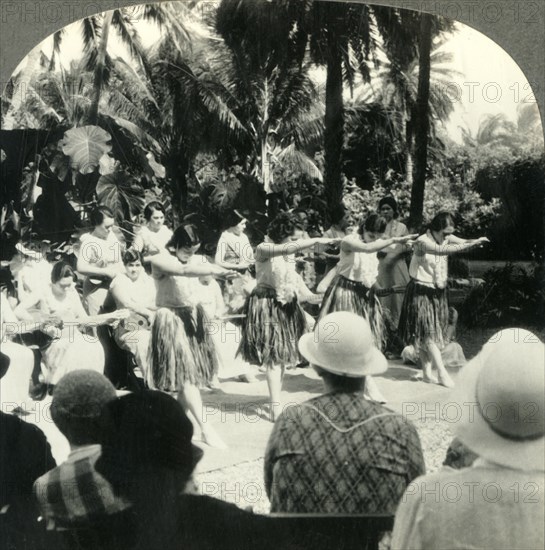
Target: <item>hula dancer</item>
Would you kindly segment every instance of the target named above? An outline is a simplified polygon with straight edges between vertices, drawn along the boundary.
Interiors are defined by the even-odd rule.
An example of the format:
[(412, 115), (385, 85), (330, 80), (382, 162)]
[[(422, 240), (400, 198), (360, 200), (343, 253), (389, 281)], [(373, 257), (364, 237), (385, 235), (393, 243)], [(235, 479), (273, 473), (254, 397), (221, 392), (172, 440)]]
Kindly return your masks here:
[(308, 330), (306, 316), (299, 302), (300, 299), (308, 299), (314, 296), (306, 286), (296, 271), (295, 254), (318, 244), (329, 244), (333, 239), (313, 238), (302, 239), (303, 231), (296, 215), (289, 213), (281, 213), (269, 224), (266, 240), (257, 247), (255, 256), (257, 285), (246, 301), (244, 311), (246, 315), (242, 324), (242, 337), (238, 352), (244, 360), (250, 363), (266, 366), (271, 408), (271, 421), (275, 420), (279, 411), (282, 381), (286, 366), (296, 364), (301, 360), (297, 348), (298, 339)]
[[(453, 235), (455, 229), (453, 216), (447, 212), (441, 212), (434, 217), (427, 231), (416, 240), (409, 270), (411, 280), (408, 284), (401, 312), (398, 331), (405, 345), (413, 345), (420, 358), (424, 381), (437, 383), (451, 388), (454, 384), (445, 368), (441, 354), (446, 342), (446, 334), (449, 316), (447, 295), (448, 255), (478, 247), (489, 241), (486, 237), (472, 240), (464, 240)], [(432, 374), (432, 366), (437, 369), (438, 380)]]
[(205, 424), (202, 419), (203, 410), (199, 387), (210, 385), (214, 376), (218, 370), (218, 357), (211, 335), (207, 329), (207, 316), (201, 304), (197, 302), (199, 295), (196, 288), (198, 284), (197, 277), (209, 275), (232, 275), (236, 273), (203, 261), (199, 262), (191, 261), (201, 242), (194, 226), (188, 224), (177, 228), (164, 251), (151, 257), (152, 273), (157, 288), (156, 303), (158, 308), (151, 330), (151, 343), (149, 351), (148, 385), (164, 391), (177, 391), (179, 400), (185, 408), (190, 410), (201, 429), (203, 440), (211, 446), (225, 448), (225, 444), (209, 424)]

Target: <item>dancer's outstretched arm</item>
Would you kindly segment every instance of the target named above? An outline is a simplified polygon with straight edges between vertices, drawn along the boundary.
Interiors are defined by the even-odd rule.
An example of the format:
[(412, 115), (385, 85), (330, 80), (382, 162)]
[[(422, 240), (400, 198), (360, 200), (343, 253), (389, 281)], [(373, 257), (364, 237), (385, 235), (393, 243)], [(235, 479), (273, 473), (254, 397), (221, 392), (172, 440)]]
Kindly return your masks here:
[(439, 255), (448, 255), (462, 252), (474, 248), (478, 247), (486, 243), (490, 242), (488, 238), (484, 237), (475, 240), (458, 242), (454, 243), (450, 242), (450, 236), (446, 243), (447, 244), (439, 244), (420, 241), (416, 242), (414, 247), (416, 252), (421, 254), (428, 253)]
[(209, 275), (233, 277), (238, 276), (238, 273), (204, 261), (201, 265), (193, 264), (183, 264), (173, 257), (160, 254), (160, 255), (150, 257), (150, 263), (164, 274), (191, 277), (197, 277)]
[(268, 243), (262, 243), (257, 247), (255, 257), (257, 261), (264, 261), (271, 258), (286, 255), (292, 255), (318, 244), (336, 244), (341, 239), (337, 239), (317, 237), (317, 238), (300, 239), (295, 241), (291, 241), (287, 243), (280, 244)]
[(372, 253), (377, 252), (394, 244), (405, 243), (417, 237), (417, 234), (404, 235), (406, 236), (387, 238), (389, 239), (378, 239), (375, 241), (368, 243), (348, 237), (341, 242), (341, 250), (348, 252), (359, 252)]

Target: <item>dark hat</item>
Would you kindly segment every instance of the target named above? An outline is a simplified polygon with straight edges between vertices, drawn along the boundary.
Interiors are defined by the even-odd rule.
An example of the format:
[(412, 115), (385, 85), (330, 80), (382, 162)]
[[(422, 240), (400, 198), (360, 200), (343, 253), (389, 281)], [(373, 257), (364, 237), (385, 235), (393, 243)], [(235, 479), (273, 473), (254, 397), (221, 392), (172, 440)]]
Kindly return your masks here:
[(1, 378), (5, 375), (9, 368), (10, 364), (10, 357), (5, 354), (1, 352), (0, 353), (0, 378)]
[(110, 403), (105, 407), (101, 420), (103, 428), (102, 453), (96, 465), (96, 469), (115, 485), (127, 482), (160, 468), (177, 471), (188, 478), (203, 454), (202, 450), (192, 444), (193, 427), (182, 407), (173, 397), (158, 391), (147, 390), (123, 396)]
[(394, 197), (390, 196), (384, 196), (380, 201), (378, 207), (379, 211), (383, 205), (387, 205), (391, 207), (394, 212), (394, 214), (398, 214), (398, 207), (397, 202)]

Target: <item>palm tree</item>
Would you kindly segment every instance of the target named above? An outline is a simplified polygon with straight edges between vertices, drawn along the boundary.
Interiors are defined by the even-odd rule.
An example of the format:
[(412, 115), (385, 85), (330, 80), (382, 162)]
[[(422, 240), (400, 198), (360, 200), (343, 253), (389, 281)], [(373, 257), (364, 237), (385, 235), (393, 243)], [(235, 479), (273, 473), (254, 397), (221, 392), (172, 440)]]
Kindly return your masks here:
[[(365, 96), (357, 98), (356, 102), (370, 98), (377, 101), (399, 116), (392, 117), (393, 121), (400, 121), (398, 131), (404, 141), (405, 157), (405, 180), (412, 184), (413, 180), (414, 120), (418, 87), (419, 64), (416, 56), (404, 66), (399, 60), (385, 57), (381, 69), (377, 74), (378, 84), (373, 82), (364, 88)], [(458, 73), (452, 70), (449, 65), (452, 61), (452, 54), (440, 51), (445, 41), (439, 38), (433, 45), (430, 57), (430, 90), (429, 101), (430, 139), (434, 140), (438, 123), (447, 120), (454, 107), (453, 103), (445, 91)], [(372, 94), (367, 93), (370, 85)]]
[(291, 24), (292, 31), (305, 36), (309, 47), (310, 57), (313, 62), (326, 67), (326, 105), (324, 135), (326, 189), (331, 203), (335, 204), (340, 203), (342, 192), (341, 169), (341, 156), (344, 139), (344, 118), (343, 81), (347, 82), (352, 90), (358, 72), (365, 83), (370, 80), (370, 61), (377, 62), (375, 54), (381, 36), (389, 55), (407, 57), (414, 46), (415, 39), (413, 34), (409, 31), (412, 12), (405, 10), (397, 10), (380, 6), (338, 2), (327, 2), (308, 0), (277, 0), (275, 4), (284, 9)]
[(211, 64), (215, 73), (225, 87), (229, 104), (245, 128), (249, 139), (246, 156), (250, 164), (249, 171), (257, 174), (267, 193), (271, 191), (272, 175), (275, 163), (288, 162), (296, 164), (299, 170), (321, 180), (321, 172), (313, 161), (305, 152), (310, 146), (318, 144), (322, 134), (323, 105), (319, 90), (308, 75), (309, 65), (300, 59), (298, 39), (290, 35), (290, 28), (285, 16), (277, 6), (265, 1), (258, 2), (247, 0), (223, 0), (218, 9), (216, 19), (216, 30), (225, 42), (225, 47), (217, 49)]

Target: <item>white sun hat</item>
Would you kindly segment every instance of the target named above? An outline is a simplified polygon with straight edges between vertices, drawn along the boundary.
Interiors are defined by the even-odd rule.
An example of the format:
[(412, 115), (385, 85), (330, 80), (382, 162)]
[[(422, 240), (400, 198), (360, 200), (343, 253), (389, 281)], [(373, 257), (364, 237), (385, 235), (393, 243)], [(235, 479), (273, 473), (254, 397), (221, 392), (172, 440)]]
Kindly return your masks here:
[(495, 334), (485, 345), (478, 355), (460, 371), (456, 386), (451, 395), (453, 400), (461, 405), (462, 416), (456, 427), (456, 434), (467, 447), (488, 461), (511, 468), (528, 471), (545, 471), (545, 345), (532, 333), (523, 329), (506, 329)]
[(387, 370), (388, 365), (385, 356), (375, 347), (373, 336), (368, 321), (358, 315), (348, 312), (335, 312), (327, 315), (317, 323), (313, 333), (308, 333), (302, 336), (299, 341), (299, 351), (310, 363), (335, 374), (354, 378), (383, 373)]

